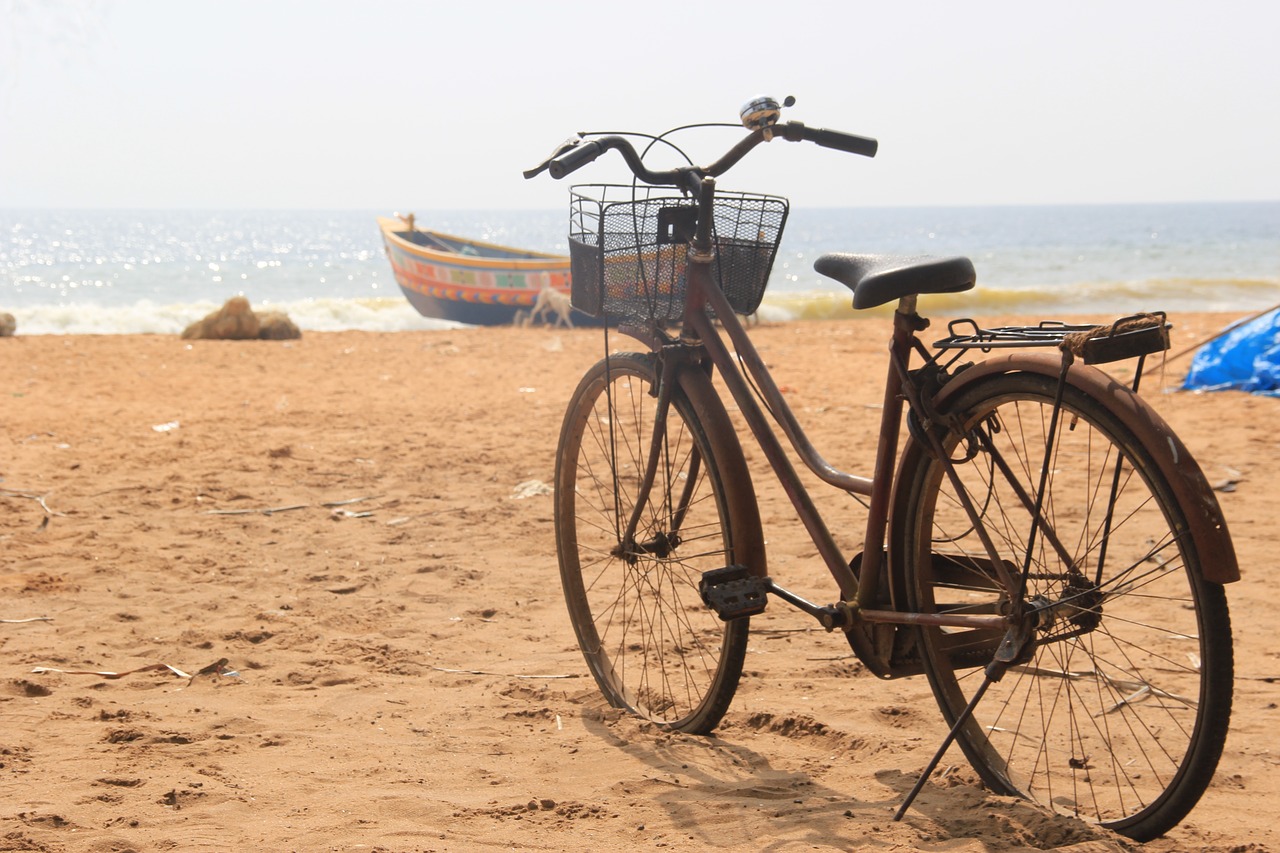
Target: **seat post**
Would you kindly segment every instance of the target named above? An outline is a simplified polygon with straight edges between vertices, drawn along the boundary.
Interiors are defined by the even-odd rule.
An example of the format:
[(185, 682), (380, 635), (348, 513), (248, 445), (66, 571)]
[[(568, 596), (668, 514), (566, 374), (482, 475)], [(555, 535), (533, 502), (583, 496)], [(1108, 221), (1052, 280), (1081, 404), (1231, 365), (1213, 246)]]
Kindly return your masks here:
[(878, 599), (887, 526), (891, 499), (903, 405), (902, 378), (896, 365), (908, 363), (915, 334), (925, 323), (916, 312), (917, 295), (911, 294), (900, 298), (894, 316), (894, 328), (890, 345), (879, 438), (872, 481), (874, 485), (870, 496), (857, 603), (864, 608), (874, 608)]

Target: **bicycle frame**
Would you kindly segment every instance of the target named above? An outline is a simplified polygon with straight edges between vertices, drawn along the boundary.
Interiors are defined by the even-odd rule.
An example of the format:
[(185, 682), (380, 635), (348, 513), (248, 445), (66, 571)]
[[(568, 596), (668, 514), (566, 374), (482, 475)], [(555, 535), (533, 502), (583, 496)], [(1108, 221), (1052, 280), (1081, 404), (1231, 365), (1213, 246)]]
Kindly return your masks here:
[[(655, 352), (700, 345), (721, 376), (840, 591), (839, 618), (823, 620), (828, 629), (841, 628), (847, 632), (855, 652), (876, 675), (889, 676), (891, 667), (863, 632), (855, 630), (859, 624), (926, 625), (1007, 630), (1012, 622), (1007, 616), (923, 613), (875, 607), (884, 600), (880, 588), (904, 399), (919, 401), (906, 370), (921, 325), (914, 296), (902, 299), (895, 313), (874, 472), (870, 478), (842, 471), (830, 464), (809, 440), (724, 294), (716, 285), (712, 274), (711, 205), (714, 194), (714, 179), (704, 179), (697, 230), (690, 247), (684, 325), (677, 345), (657, 332), (631, 328), (622, 330), (646, 342)], [(807, 468), (823, 481), (846, 492), (868, 497), (869, 507), (858, 572), (841, 551), (773, 428), (774, 423), (784, 433)], [(652, 447), (658, 447), (672, 390), (668, 386), (685, 362), (664, 362)], [(773, 584), (770, 591), (817, 617), (825, 610)], [(1019, 587), (989, 545), (995, 569), (1013, 596)], [(631, 542), (643, 502), (636, 503), (624, 542), (644, 549)], [(645, 495), (652, 484), (655, 460), (652, 456), (639, 493)], [(746, 376), (753, 380), (772, 418), (760, 407)], [(736, 358), (726, 346), (716, 322), (734, 345)], [(981, 530), (980, 512), (968, 506), (975, 525)], [(1021, 611), (1016, 602), (1011, 613)]]

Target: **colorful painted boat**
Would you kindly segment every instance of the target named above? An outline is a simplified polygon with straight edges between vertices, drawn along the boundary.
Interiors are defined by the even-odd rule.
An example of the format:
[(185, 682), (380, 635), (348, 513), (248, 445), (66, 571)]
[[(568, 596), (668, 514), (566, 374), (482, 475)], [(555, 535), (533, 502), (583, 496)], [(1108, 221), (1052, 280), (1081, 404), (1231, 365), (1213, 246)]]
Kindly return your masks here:
[[(568, 295), (570, 283), (570, 257), (503, 246), (416, 228), (413, 215), (403, 217), (378, 217), (387, 256), (397, 282), (408, 301), (424, 316), (475, 325), (498, 325), (511, 324), (532, 311), (544, 286)], [(586, 319), (580, 312), (574, 312), (573, 322)]]

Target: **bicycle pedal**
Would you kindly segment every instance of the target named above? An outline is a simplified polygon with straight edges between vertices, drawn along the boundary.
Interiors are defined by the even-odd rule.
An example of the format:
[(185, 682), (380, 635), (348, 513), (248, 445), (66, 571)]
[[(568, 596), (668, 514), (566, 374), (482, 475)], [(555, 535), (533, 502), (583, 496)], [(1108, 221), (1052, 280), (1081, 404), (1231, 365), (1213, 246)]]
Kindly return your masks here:
[(721, 619), (726, 621), (763, 612), (767, 604), (768, 577), (752, 576), (746, 567), (741, 565), (733, 565), (704, 572), (698, 588), (704, 603), (716, 612)]

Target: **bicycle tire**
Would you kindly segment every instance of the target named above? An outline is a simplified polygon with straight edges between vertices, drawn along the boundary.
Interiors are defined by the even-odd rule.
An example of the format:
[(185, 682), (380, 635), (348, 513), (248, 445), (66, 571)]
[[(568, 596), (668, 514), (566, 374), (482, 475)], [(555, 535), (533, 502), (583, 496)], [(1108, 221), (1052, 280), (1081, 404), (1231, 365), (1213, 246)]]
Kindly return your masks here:
[[(1232, 700), (1233, 661), (1229, 616), (1223, 586), (1203, 580), (1200, 561), (1213, 557), (1195, 542), (1174, 492), (1147, 448), (1158, 446), (1156, 435), (1136, 434), (1087, 393), (1068, 385), (1045, 484), (1042, 515), (1059, 543), (1042, 534), (1027, 548), (1033, 517), (988, 452), (974, 452), (979, 429), (1020, 478), (1027, 495), (1038, 495), (1057, 380), (1028, 372), (985, 377), (950, 395), (947, 412), (958, 416), (969, 442), (953, 431), (943, 444), (957, 465), (965, 489), (983, 513), (984, 525), (1015, 577), (1028, 561), (1028, 600), (1055, 603), (1037, 632), (1034, 653), (995, 682), (958, 733), (958, 743), (987, 786), (999, 794), (1020, 796), (1142, 841), (1163, 835), (1194, 808), (1213, 776), (1225, 742)], [(892, 535), (910, 604), (921, 612), (998, 612), (1008, 599), (940, 463), (916, 440), (905, 452)], [(1003, 632), (920, 627), (917, 633), (929, 682), (948, 725), (952, 727), (980, 683)]]
[[(722, 621), (702, 603), (697, 586), (703, 572), (737, 563), (763, 575), (764, 544), (750, 476), (734, 429), (708, 378), (687, 373), (672, 394), (662, 457), (636, 539), (666, 545), (646, 553), (621, 554), (619, 543), (634, 506), (650, 444), (660, 368), (652, 354), (613, 354), (587, 371), (570, 400), (560, 436), (555, 479), (555, 523), (562, 587), (581, 651), (604, 696), (613, 705), (672, 729), (698, 734), (712, 732), (728, 708), (741, 676), (749, 629), (749, 617)], [(673, 512), (682, 504), (688, 507), (673, 537)]]

